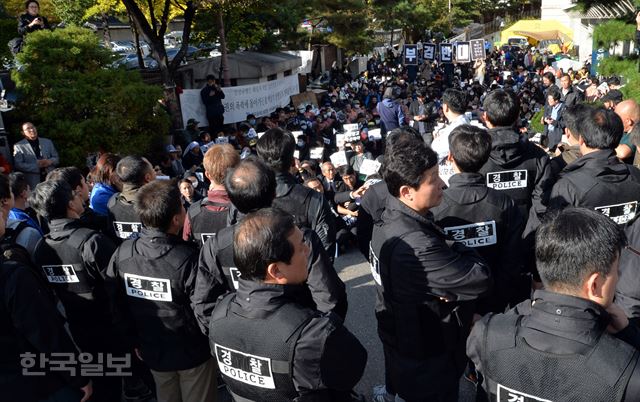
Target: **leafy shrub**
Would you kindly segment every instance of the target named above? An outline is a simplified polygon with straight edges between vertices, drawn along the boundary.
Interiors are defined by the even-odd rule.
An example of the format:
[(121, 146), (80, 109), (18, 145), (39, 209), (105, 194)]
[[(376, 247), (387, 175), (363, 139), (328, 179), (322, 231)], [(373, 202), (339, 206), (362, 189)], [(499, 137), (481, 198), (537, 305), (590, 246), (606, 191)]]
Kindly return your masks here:
[(109, 50), (99, 47), (97, 37), (85, 28), (72, 27), (52, 31), (40, 31), (29, 34), (22, 52), (17, 57), (23, 67), (13, 72), (12, 77), (24, 97), (19, 104), (19, 114), (27, 117), (37, 125), (42, 135), (53, 140), (61, 156), (62, 164), (80, 166), (84, 164), (86, 154), (102, 147), (110, 151), (125, 154), (144, 154), (168, 132), (169, 120), (165, 111), (158, 107), (158, 101), (163, 96), (161, 88), (144, 84), (137, 72), (109, 68), (113, 57)]

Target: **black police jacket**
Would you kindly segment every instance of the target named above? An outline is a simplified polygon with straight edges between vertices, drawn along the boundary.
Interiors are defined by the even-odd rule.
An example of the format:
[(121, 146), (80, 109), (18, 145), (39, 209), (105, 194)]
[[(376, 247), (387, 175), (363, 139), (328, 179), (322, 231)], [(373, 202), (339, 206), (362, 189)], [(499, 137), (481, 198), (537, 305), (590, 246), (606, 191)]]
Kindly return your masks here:
[(528, 216), (529, 209), (532, 208), (539, 217), (546, 211), (545, 207), (552, 184), (552, 178), (549, 163), (549, 158), (543, 150), (531, 142), (521, 140), (519, 135), (510, 127), (498, 127), (488, 130), (492, 138), (492, 150), (489, 159), (479, 171), (486, 177), (487, 186), (503, 192), (512, 198), (519, 205), (524, 216)]
[[(349, 392), (361, 379), (367, 360), (367, 352), (355, 336), (342, 324), (342, 320), (332, 313), (323, 313), (305, 307), (306, 289), (305, 285), (279, 285), (248, 281), (240, 279), (237, 293), (219, 304), (213, 312), (209, 337), (213, 355), (217, 360), (220, 371), (233, 394), (255, 401), (292, 401), (298, 396), (299, 400), (328, 401), (349, 401)], [(295, 306), (292, 314), (278, 314), (289, 305)], [(291, 334), (283, 334), (282, 328), (292, 328)], [(269, 366), (270, 370), (257, 370), (265, 367)], [(290, 325), (290, 320), (295, 320), (294, 325)], [(303, 326), (296, 331), (296, 326)]]
[[(192, 299), (196, 316), (203, 333), (207, 334), (210, 315), (220, 295), (238, 289), (240, 274), (233, 260), (233, 236), (235, 227), (231, 226), (221, 230), (218, 235), (208, 240), (202, 247), (199, 257), (197, 278)], [(309, 275), (303, 292), (305, 297), (300, 300), (306, 307), (326, 313), (333, 312), (344, 320), (347, 312), (348, 305), (345, 285), (339, 277), (317, 234), (313, 230), (302, 228), (303, 237), (310, 250), (308, 261), (308, 269)]]
[(584, 207), (597, 210), (613, 219), (617, 223), (623, 225), (632, 222), (638, 214), (638, 204), (640, 200), (640, 170), (633, 166), (620, 162), (613, 150), (599, 150), (587, 154), (565, 167), (551, 193), (549, 207), (559, 209), (568, 206)]
[(273, 207), (277, 207), (293, 215), (298, 226), (312, 229), (318, 234), (326, 250), (330, 253), (334, 252), (336, 233), (334, 220), (329, 204), (326, 200), (323, 195), (303, 186), (296, 181), (295, 177), (287, 173), (276, 173), (276, 197), (273, 201)]
[[(69, 336), (64, 326), (64, 321), (54, 304), (45, 283), (32, 268), (14, 261), (2, 261), (0, 267), (0, 401), (20, 401), (33, 402), (45, 399), (52, 393), (65, 386), (79, 388), (85, 386), (89, 381), (88, 377), (72, 376), (69, 371), (51, 371), (52, 364), (40, 364), (40, 352), (49, 360), (53, 352), (78, 355), (78, 350)], [(44, 376), (22, 375), (23, 365), (30, 373), (43, 372)], [(20, 355), (26, 353), (32, 354), (22, 360)]]
[(110, 297), (115, 325), (133, 346), (140, 348), (143, 360), (151, 369), (159, 371), (173, 371), (191, 369), (205, 362), (210, 354), (207, 340), (198, 327), (190, 300), (195, 284), (197, 265), (197, 249), (194, 244), (183, 241), (176, 236), (145, 228), (142, 232), (140, 238), (127, 240), (119, 247), (110, 262), (107, 274), (107, 289), (110, 293)]
[(356, 224), (358, 236), (358, 248), (365, 257), (369, 259), (369, 248), (374, 225), (379, 222), (382, 216), (387, 200), (390, 195), (385, 181), (379, 181), (369, 187), (361, 199), (360, 207)]
[(436, 224), (441, 227), (449, 238), (473, 248), (485, 259), (491, 268), (495, 285), (492, 294), (479, 311), (483, 312), (491, 311), (500, 312), (504, 310), (522, 270), (522, 246), (521, 238), (525, 223), (525, 219), (512, 199), (504, 193), (487, 187), (484, 176), (477, 173), (460, 173), (450, 177), (449, 186), (445, 191), (441, 204), (431, 210), (434, 216)]
[(489, 314), (475, 323), (467, 344), (467, 353), (478, 371), (482, 373), (485, 379), (484, 388), (492, 395), (491, 400), (496, 400), (496, 393), (501, 392), (504, 399), (508, 393), (518, 398), (525, 394), (546, 400), (597, 401), (640, 401), (640, 368), (637, 363), (640, 344), (640, 331), (632, 324), (613, 336), (605, 332), (611, 317), (600, 305), (581, 298), (540, 290), (534, 293), (533, 300), (527, 300), (505, 314)]
[[(638, 275), (638, 266), (640, 262), (640, 256), (632, 252), (628, 249), (623, 249), (619, 258), (619, 278), (616, 289), (615, 303), (622, 307), (628, 317), (637, 324), (640, 323), (640, 275)], [(636, 250), (640, 250), (640, 220), (637, 219), (625, 229), (629, 246)]]
[(142, 224), (134, 206), (135, 196), (138, 188), (125, 183), (123, 192), (114, 194), (109, 200), (107, 205), (109, 213), (108, 219), (109, 223), (109, 233), (115, 240), (120, 241), (133, 237), (137, 237), (142, 229)]
[(55, 219), (49, 222), (50, 232), (38, 242), (34, 255), (34, 260), (40, 272), (63, 304), (72, 335), (80, 348), (84, 351), (105, 351), (109, 349), (105, 343), (109, 332), (110, 322), (108, 302), (104, 286), (104, 279), (111, 258), (117, 246), (106, 236), (94, 230), (83, 227), (81, 220), (65, 219)]
[[(482, 258), (471, 248), (448, 240), (440, 228), (435, 225), (432, 215), (422, 216), (393, 197), (389, 197), (381, 221), (374, 228), (371, 244), (371, 267), (377, 290), (377, 300), (376, 313), (379, 337), (397, 361), (406, 361), (397, 364), (394, 371), (405, 373), (401, 377), (411, 376), (413, 383), (409, 388), (423, 391), (441, 381), (456, 382), (465, 364), (464, 341), (468, 333), (475, 305), (473, 301), (489, 292), (492, 284), (490, 270)], [(410, 373), (416, 364), (420, 365), (420, 373)]]

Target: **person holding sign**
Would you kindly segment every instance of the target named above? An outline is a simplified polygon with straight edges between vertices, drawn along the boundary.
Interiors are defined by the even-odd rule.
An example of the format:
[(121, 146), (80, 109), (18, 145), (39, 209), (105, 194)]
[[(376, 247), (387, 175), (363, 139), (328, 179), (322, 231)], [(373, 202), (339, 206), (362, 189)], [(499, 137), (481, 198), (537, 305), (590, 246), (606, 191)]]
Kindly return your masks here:
[(237, 225), (234, 236), (233, 259), (240, 273), (237, 292), (229, 294), (217, 303), (211, 317), (209, 339), (214, 358), (232, 396), (236, 400), (261, 402), (274, 401), (313, 400), (344, 402), (359, 400), (350, 392), (363, 375), (367, 359), (367, 351), (336, 315), (322, 313), (304, 304), (305, 284), (308, 276), (307, 263), (309, 248), (292, 216), (276, 208), (266, 208), (248, 215)]

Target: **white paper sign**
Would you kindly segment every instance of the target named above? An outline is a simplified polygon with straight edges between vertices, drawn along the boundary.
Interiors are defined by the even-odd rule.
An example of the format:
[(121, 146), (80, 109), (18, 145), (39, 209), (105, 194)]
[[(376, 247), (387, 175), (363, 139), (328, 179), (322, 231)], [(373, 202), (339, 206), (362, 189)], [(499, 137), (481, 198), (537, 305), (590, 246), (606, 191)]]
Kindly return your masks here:
[(348, 163), (346, 156), (346, 153), (343, 151), (338, 151), (331, 155), (330, 156), (331, 161), (336, 168), (347, 165)]
[(344, 123), (343, 128), (345, 132), (349, 132), (358, 131), (358, 124), (356, 123), (352, 124), (345, 124)]
[(345, 144), (345, 135), (343, 134), (336, 134), (336, 145), (339, 149), (343, 149)]
[(310, 159), (319, 160), (321, 160), (324, 152), (324, 148), (322, 147), (315, 147), (317, 148), (312, 148), (310, 151)]
[(297, 139), (298, 137), (299, 136), (303, 135), (303, 131), (293, 131), (290, 133), (294, 136), (293, 137)]
[(379, 129), (369, 129), (368, 132), (368, 136), (369, 140), (373, 140), (373, 141), (382, 139), (381, 130), (381, 129), (377, 128)]
[(456, 61), (459, 62), (470, 62), (470, 46), (469, 42), (458, 42), (456, 45)]
[(380, 163), (374, 160), (368, 159), (364, 159), (360, 167), (359, 174), (361, 174), (367, 176), (372, 175), (378, 173), (379, 170), (381, 165)]
[[(253, 114), (257, 117), (267, 116), (277, 108), (287, 106), (290, 102), (290, 97), (299, 93), (299, 83), (297, 73), (280, 79), (251, 85), (221, 88), (226, 97), (221, 101), (225, 109), (224, 117), (225, 123), (233, 123), (245, 121), (248, 114)], [(200, 89), (185, 89), (180, 96), (180, 101), (185, 129), (188, 119), (193, 118), (202, 122), (207, 122), (205, 107), (200, 98)]]

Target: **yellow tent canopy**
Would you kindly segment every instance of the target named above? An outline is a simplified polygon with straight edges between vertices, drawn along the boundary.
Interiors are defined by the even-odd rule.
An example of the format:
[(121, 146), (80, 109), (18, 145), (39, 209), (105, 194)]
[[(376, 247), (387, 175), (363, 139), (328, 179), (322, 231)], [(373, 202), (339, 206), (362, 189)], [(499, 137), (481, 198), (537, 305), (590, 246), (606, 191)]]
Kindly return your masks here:
[(572, 30), (556, 20), (521, 20), (501, 32), (501, 42), (506, 45), (508, 38), (516, 36), (524, 36), (528, 38), (533, 39), (532, 42), (538, 42), (542, 40), (559, 39), (565, 42), (569, 42), (573, 40), (573, 30)]

